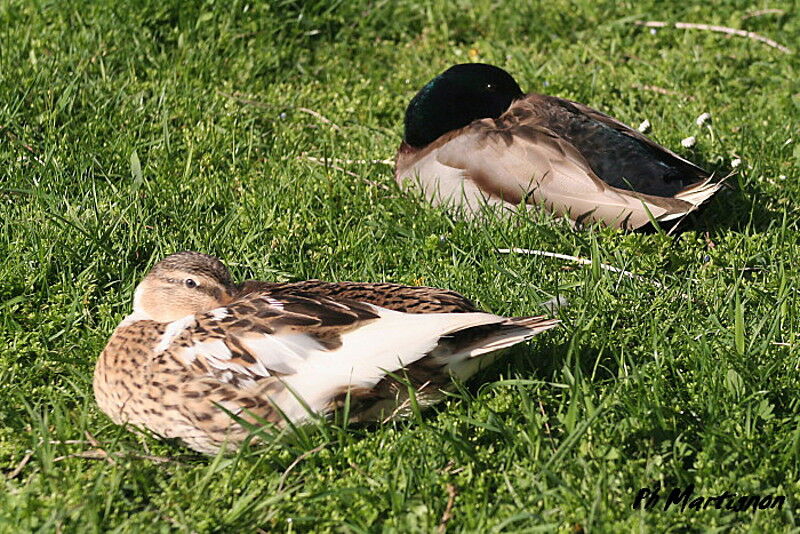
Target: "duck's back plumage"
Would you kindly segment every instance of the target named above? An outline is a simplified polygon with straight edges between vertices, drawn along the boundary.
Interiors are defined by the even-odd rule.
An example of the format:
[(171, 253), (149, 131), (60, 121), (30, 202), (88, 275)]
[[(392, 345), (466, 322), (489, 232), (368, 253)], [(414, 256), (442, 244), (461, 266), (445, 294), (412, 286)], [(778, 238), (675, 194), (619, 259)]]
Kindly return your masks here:
[(478, 119), (464, 127), (447, 133), (425, 147), (415, 148), (404, 143), (398, 152), (396, 163), (396, 178), (400, 183), (418, 181), (428, 198), (435, 203), (465, 206), (469, 212), (479, 211), (486, 203), (512, 208), (520, 204), (537, 205), (576, 221), (594, 221), (630, 229), (638, 228), (650, 222), (650, 215), (660, 221), (675, 219), (695, 209), (719, 189), (720, 183), (712, 183), (707, 172), (613, 118), (582, 104), (551, 96), (530, 94), (516, 100), (498, 119)]
[(241, 294), (257, 291), (276, 295), (301, 293), (332, 298), (343, 298), (367, 303), (391, 310), (409, 313), (459, 313), (480, 311), (471, 300), (452, 290), (420, 286), (410, 286), (386, 282), (329, 282), (318, 280), (310, 280), (294, 282), (269, 282), (249, 280), (243, 283), (240, 289)]

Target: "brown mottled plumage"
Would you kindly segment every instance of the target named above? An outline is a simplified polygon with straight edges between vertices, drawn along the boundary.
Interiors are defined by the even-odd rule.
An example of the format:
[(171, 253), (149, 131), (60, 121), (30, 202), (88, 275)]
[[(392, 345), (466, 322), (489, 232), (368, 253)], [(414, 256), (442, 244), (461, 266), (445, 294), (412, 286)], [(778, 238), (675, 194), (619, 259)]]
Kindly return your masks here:
[(285, 294), (304, 293), (335, 298), (343, 298), (360, 301), (396, 311), (411, 313), (456, 313), (481, 311), (469, 299), (451, 290), (417, 286), (407, 286), (393, 283), (327, 282), (316, 280), (276, 283), (256, 281), (246, 281), (240, 287), (240, 293), (244, 294), (255, 291), (265, 291), (271, 294)]
[(356, 421), (380, 420), (408, 414), (409, 408), (407, 383), (415, 387), (418, 404), (424, 407), (437, 402), (451, 383), (451, 374), (465, 380), (504, 349), (556, 325), (558, 321), (539, 317), (506, 318), (478, 311), (471, 302), (453, 291), (388, 284), (307, 282), (287, 283), (247, 282), (236, 286), (221, 261), (203, 254), (184, 252), (167, 257), (156, 265), (135, 290), (133, 313), (121, 321), (97, 362), (94, 381), (95, 396), (100, 408), (117, 423), (145, 427), (165, 438), (177, 438), (197, 451), (211, 453), (240, 443), (249, 436), (248, 425), (303, 423), (314, 413), (326, 415), (349, 401), (351, 418)]
[(487, 204), (509, 208), (542, 206), (549, 211), (577, 222), (596, 222), (628, 229), (636, 229), (650, 222), (650, 215), (657, 221), (677, 220), (706, 202), (721, 186), (721, 182), (712, 182), (709, 173), (615, 119), (582, 104), (553, 96), (523, 93), (510, 75), (498, 67), (482, 64), (455, 65), (427, 84), (412, 100), (406, 112), (406, 132), (396, 157), (395, 177), (399, 184), (418, 183), (430, 201), (436, 204), (462, 206), (471, 214)]

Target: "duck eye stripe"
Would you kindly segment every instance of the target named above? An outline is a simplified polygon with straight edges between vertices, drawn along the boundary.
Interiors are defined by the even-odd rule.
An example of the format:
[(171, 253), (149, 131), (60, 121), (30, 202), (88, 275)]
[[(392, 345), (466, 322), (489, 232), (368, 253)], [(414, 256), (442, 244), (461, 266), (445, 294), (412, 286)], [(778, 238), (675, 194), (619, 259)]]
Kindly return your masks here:
[(221, 298), (221, 292), (218, 288), (199, 285), (194, 289), (196, 289), (216, 299)]

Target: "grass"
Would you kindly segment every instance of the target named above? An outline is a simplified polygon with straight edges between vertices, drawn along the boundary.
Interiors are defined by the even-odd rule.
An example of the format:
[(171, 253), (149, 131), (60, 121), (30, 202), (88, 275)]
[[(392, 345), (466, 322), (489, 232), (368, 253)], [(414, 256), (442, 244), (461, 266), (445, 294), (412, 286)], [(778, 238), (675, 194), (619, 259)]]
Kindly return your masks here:
[[(366, 2), (71, 2), (7, 0), (0, 4), (0, 373), (0, 532), (55, 532), (435, 531), (443, 524), (449, 532), (797, 531), (800, 521), (799, 246), (800, 152), (800, 59), (751, 40), (704, 31), (640, 28), (633, 20), (686, 21), (746, 28), (797, 49), (800, 23), (794, 2), (747, 3), (567, 2)], [(424, 416), (380, 427), (343, 428), (333, 423), (304, 430), (292, 439), (231, 457), (208, 458), (113, 425), (95, 406), (91, 385), (94, 361), (117, 322), (130, 310), (132, 289), (154, 260), (184, 248), (220, 255), (238, 278), (387, 280), (453, 288), (499, 314), (529, 314), (554, 294), (570, 299), (561, 328), (543, 335), (457, 391), (446, 403)], [(316, 163), (308, 158), (367, 160), (390, 159), (399, 142), (404, 107), (420, 85), (451, 64), (471, 59), (503, 65), (525, 88), (580, 100), (635, 125), (648, 118), (656, 140), (721, 173), (741, 157), (735, 191), (724, 192), (679, 235), (629, 234), (598, 228), (577, 232), (545, 215), (479, 224), (459, 221), (398, 190), (385, 163)], [(690, 483), (705, 497), (730, 492), (787, 495), (783, 511), (633, 511), (633, 497), (641, 487), (682, 488)], [(524, 247), (586, 257), (630, 270), (665, 286), (543, 257), (496, 254), (503, 247)], [(95, 438), (114, 460), (85, 458)], [(756, 7), (781, 8), (781, 13), (746, 17)], [(693, 120), (708, 111), (714, 122), (699, 128)], [(699, 141), (690, 151), (679, 144), (691, 134)]]

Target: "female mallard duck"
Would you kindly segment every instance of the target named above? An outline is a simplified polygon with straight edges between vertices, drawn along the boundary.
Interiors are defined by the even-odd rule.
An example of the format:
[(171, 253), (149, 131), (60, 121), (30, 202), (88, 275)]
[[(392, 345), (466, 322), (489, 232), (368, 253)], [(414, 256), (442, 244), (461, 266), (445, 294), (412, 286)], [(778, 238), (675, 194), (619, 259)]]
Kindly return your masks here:
[(502, 69), (488, 64), (460, 64), (452, 67), (425, 85), (410, 102), (405, 115), (405, 135), (396, 157), (395, 179), (401, 184), (418, 181), (428, 199), (435, 204), (463, 206), (469, 212), (477, 212), (486, 203), (513, 209), (521, 204), (543, 206), (548, 210), (577, 222), (592, 221), (627, 229), (636, 229), (650, 222), (650, 216), (658, 221), (669, 221), (686, 215), (711, 197), (720, 187), (707, 172), (620, 122), (583, 104), (556, 97), (537, 94), (524, 94), (514, 79)]
[(449, 290), (381, 283), (329, 283), (317, 281), (277, 284), (250, 281), (236, 286), (226, 268), (217, 258), (194, 252), (183, 252), (171, 255), (156, 264), (135, 290), (133, 312), (119, 324), (97, 362), (94, 379), (95, 400), (115, 423), (145, 427), (165, 438), (177, 438), (195, 450), (209, 454), (240, 443), (249, 435), (248, 425), (303, 423), (315, 414), (328, 414), (349, 401), (351, 420), (371, 422), (409, 413), (408, 383), (415, 387), (418, 404), (424, 407), (440, 401), (453, 376), (466, 380), (500, 351), (555, 326), (559, 321), (542, 317), (507, 318), (479, 311), (469, 300)]

